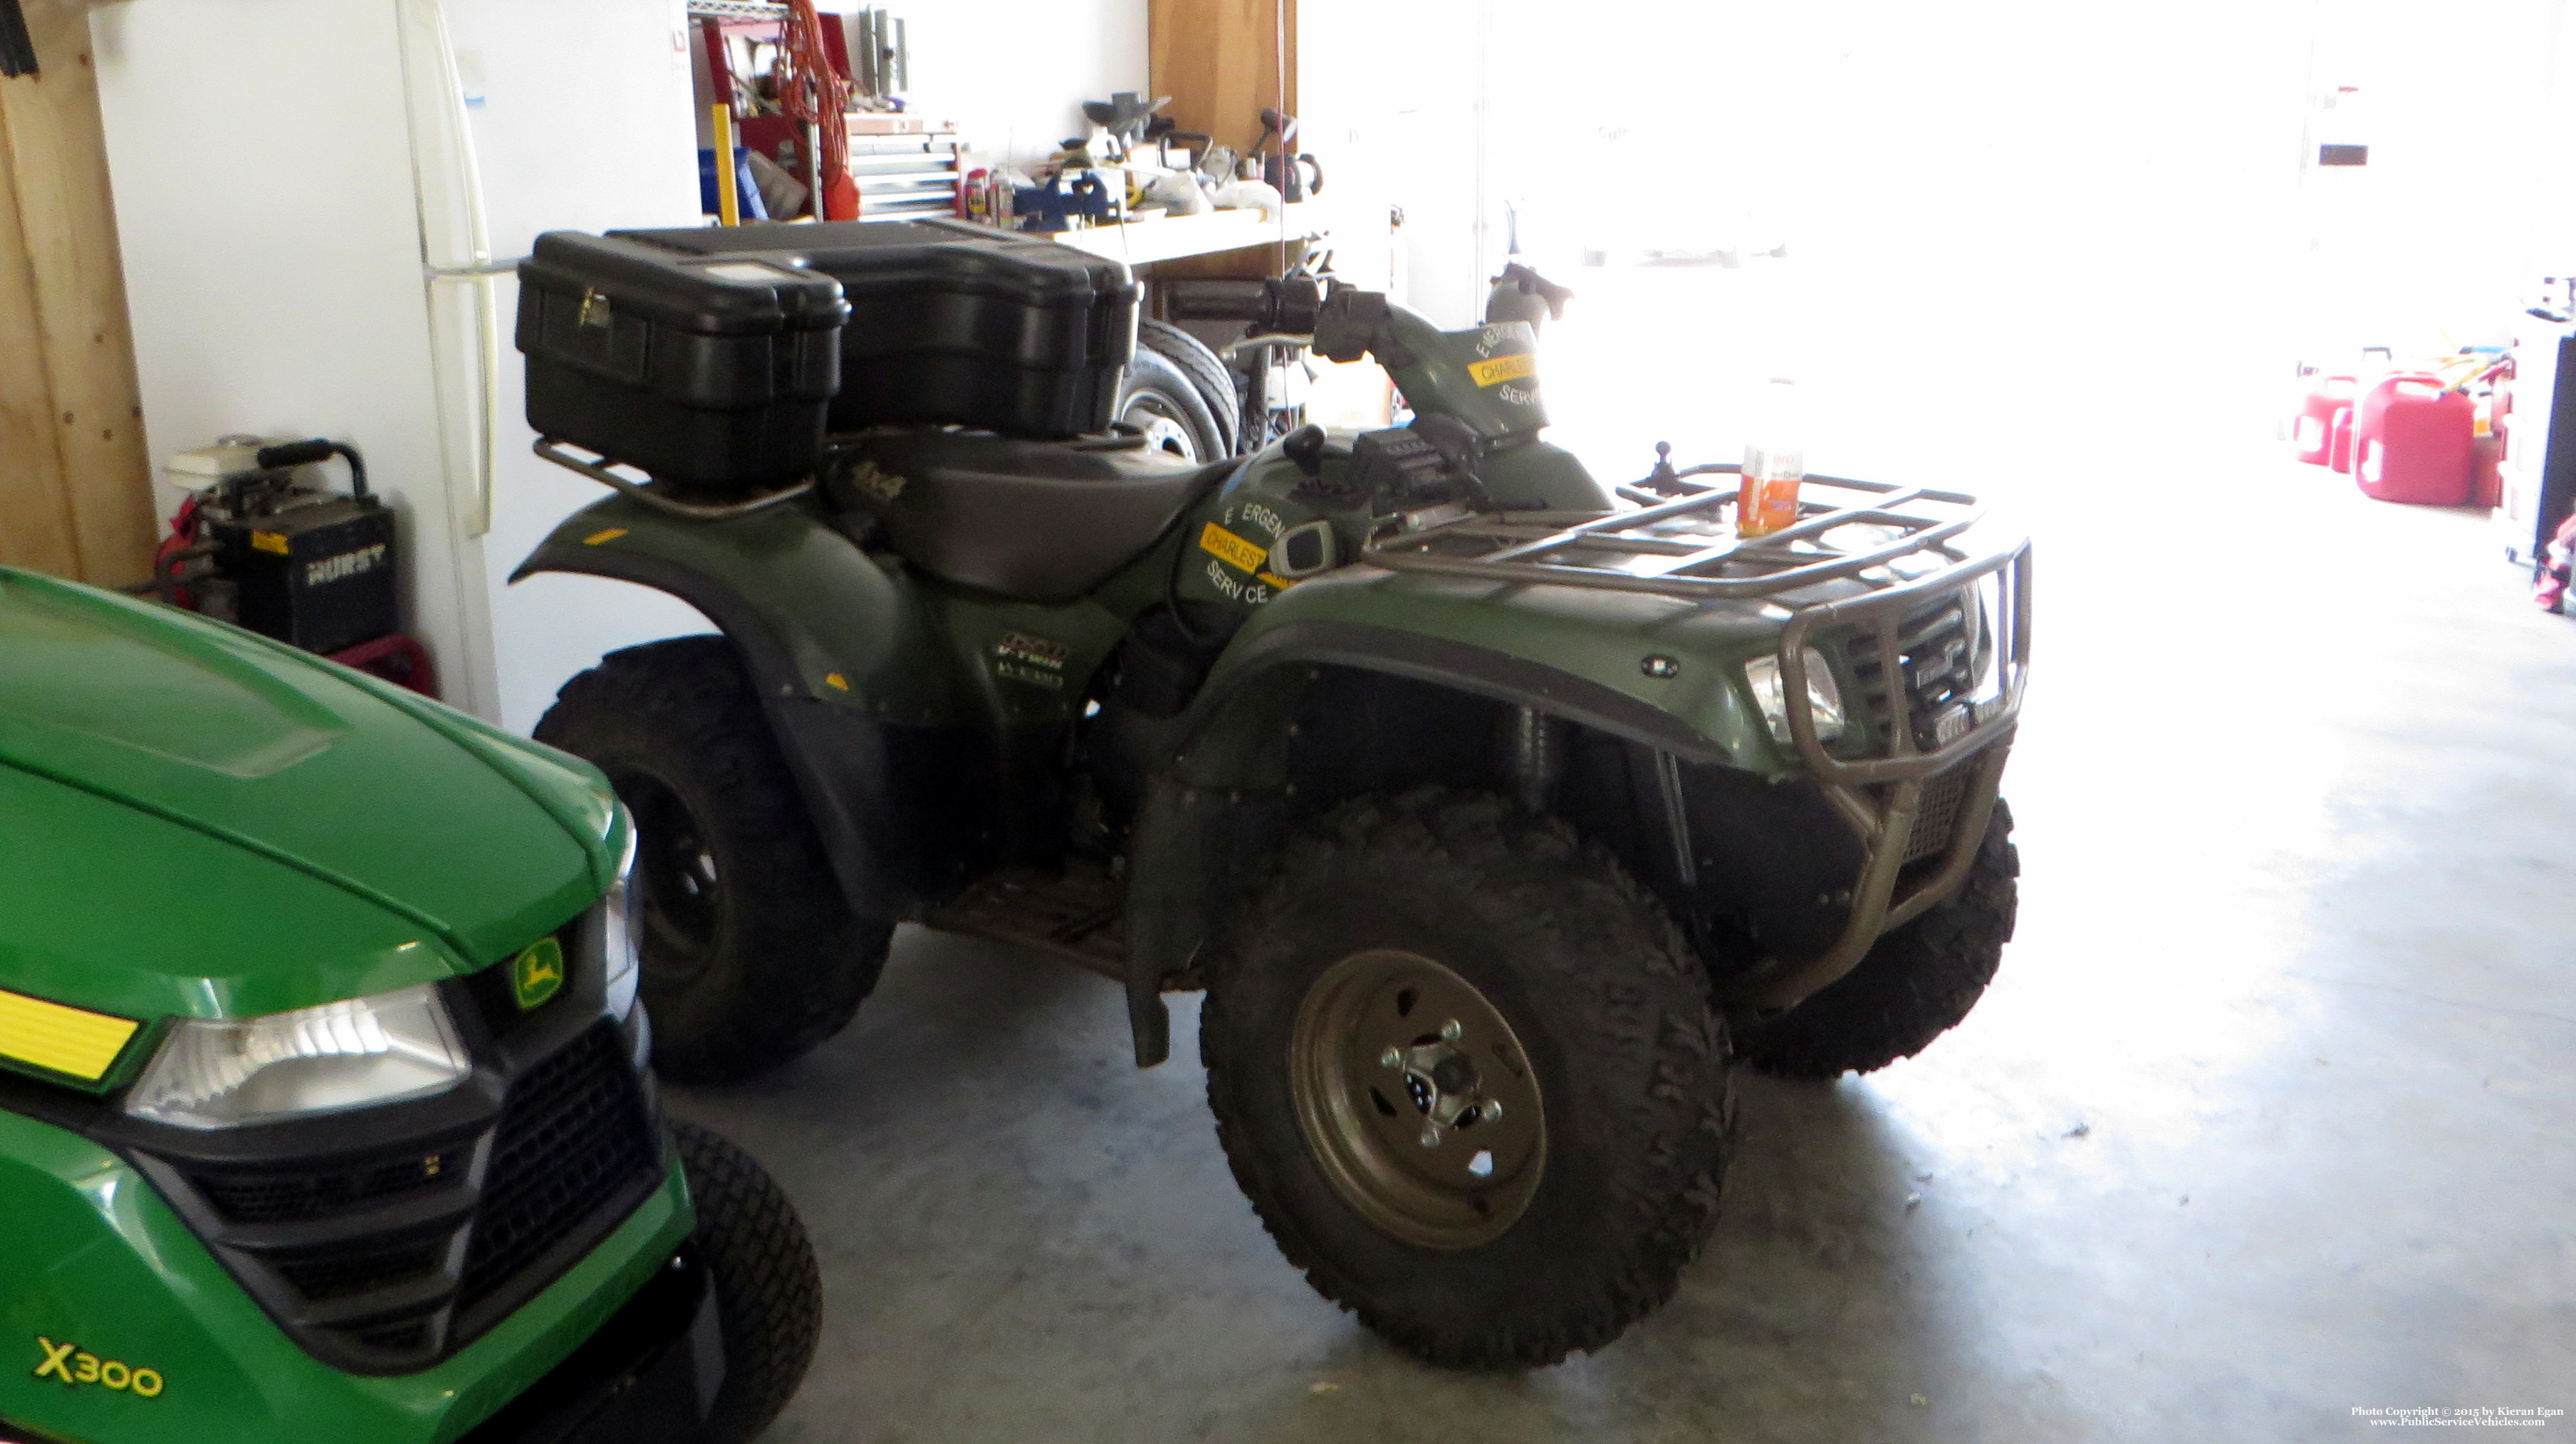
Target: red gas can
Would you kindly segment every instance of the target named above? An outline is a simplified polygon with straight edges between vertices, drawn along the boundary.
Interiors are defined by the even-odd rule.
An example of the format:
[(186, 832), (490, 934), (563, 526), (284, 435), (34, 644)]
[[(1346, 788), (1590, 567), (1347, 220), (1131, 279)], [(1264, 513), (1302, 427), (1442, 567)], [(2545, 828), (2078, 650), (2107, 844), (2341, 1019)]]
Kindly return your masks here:
[(2336, 408), (2330, 425), (2329, 460), (2332, 470), (2340, 474), (2350, 474), (2352, 466), (2354, 407), (2347, 405)]
[(2354, 427), (2354, 474), (2361, 491), (2375, 499), (2416, 504), (2461, 505), (2469, 501), (2471, 491), (2474, 404), (2466, 395), (2448, 391), (2439, 378), (2427, 375), (2392, 375), (2373, 384), (2356, 405)]
[(2357, 385), (2356, 378), (2349, 376), (2322, 377), (2306, 395), (2294, 423), (2293, 441), (2297, 459), (2306, 463), (2323, 465), (2328, 463), (2333, 413), (2336, 409), (2353, 403)]

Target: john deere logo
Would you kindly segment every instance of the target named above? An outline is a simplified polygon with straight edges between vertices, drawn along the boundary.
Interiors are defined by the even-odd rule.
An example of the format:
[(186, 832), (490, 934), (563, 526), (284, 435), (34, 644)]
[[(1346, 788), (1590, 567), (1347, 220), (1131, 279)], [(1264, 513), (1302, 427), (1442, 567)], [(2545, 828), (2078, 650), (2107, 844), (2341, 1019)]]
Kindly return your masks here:
[(562, 952), (555, 939), (548, 937), (537, 940), (514, 960), (512, 978), (517, 1005), (524, 1011), (534, 1009), (552, 998), (561, 989), (565, 976)]

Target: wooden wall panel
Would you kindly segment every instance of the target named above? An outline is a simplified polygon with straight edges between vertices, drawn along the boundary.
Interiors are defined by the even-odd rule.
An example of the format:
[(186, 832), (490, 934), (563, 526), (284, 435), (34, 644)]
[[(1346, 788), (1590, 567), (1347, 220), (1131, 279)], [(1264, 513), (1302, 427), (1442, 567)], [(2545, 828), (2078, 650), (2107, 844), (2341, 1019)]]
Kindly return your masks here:
[[(1257, 113), (1266, 106), (1297, 113), (1296, 0), (1148, 0), (1150, 94), (1173, 98), (1164, 111), (1185, 129), (1205, 132), (1239, 152), (1248, 151), (1263, 132)], [(1283, 90), (1280, 37), (1287, 36)]]
[[(1217, 143), (1247, 154), (1264, 133), (1258, 112), (1267, 107), (1297, 114), (1297, 0), (1148, 0), (1150, 95), (1172, 97), (1164, 111), (1184, 129), (1209, 133)], [(1285, 246), (1271, 245), (1157, 264), (1151, 273), (1158, 278), (1276, 276), (1293, 258)], [(1286, 39), (1284, 74), (1280, 41)]]
[[(47, 377), (33, 278), (17, 204), (14, 175), (5, 144), (0, 144), (0, 562), (73, 577), (80, 573), (67, 492), (64, 488), (50, 383)], [(17, 82), (0, 79), (0, 87)]]
[[(156, 532), (84, 0), (22, 0), (42, 73), (0, 81), (0, 171), (7, 181), (0, 211), (0, 268), (0, 353), (0, 397), (0, 466), (16, 474), (0, 484), (0, 557), (110, 586), (147, 579)], [(32, 427), (41, 419), (50, 447), (36, 443)]]

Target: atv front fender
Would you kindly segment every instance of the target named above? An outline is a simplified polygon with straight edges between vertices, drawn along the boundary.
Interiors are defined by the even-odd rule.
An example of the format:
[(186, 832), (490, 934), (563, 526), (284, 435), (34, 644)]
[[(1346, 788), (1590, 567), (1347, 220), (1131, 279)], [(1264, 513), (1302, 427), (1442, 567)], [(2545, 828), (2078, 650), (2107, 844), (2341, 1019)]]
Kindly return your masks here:
[(511, 574), (512, 583), (540, 571), (600, 576), (668, 592), (704, 613), (736, 647), (850, 904), (862, 917), (893, 918), (915, 913), (928, 880), (912, 876), (915, 849), (905, 847), (898, 801), (891, 793), (900, 732), (954, 725), (959, 705), (920, 595), (895, 566), (881, 565), (815, 511), (784, 504), (720, 522), (677, 518), (616, 495), (573, 513)]
[(1742, 663), (1776, 647), (1781, 617), (1757, 606), (1714, 607), (1650, 594), (1521, 587), (1353, 567), (1294, 587), (1258, 609), (1237, 634), (1179, 726), (1170, 762), (1153, 776), (1132, 840), (1127, 914), (1129, 1005), (1140, 1065), (1160, 1061), (1169, 1046), (1160, 989), (1206, 938), (1236, 878), (1275, 842), (1287, 816), (1288, 736), (1292, 711), (1318, 666), (1349, 667), (1401, 676), (1528, 708), (1695, 763), (1784, 778), (1796, 769), (1772, 739), (1743, 681)]

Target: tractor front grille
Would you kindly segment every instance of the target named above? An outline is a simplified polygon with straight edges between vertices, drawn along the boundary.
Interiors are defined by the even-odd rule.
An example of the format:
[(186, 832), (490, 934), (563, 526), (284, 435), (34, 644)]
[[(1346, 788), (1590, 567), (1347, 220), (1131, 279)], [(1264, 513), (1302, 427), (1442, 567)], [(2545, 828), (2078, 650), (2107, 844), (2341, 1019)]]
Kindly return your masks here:
[(204, 1173), (193, 1180), (209, 1202), (228, 1221), (245, 1224), (292, 1223), (355, 1210), (461, 1182), (466, 1150), (455, 1147), (423, 1153), (406, 1150), (398, 1159), (369, 1166), (334, 1168), (310, 1172), (265, 1172), (249, 1175)]
[(663, 1165), (648, 1102), (615, 1022), (597, 1017), (518, 1069), (493, 1107), (429, 1133), (316, 1156), (211, 1162), (137, 1152), (137, 1162), (290, 1336), (327, 1364), (368, 1375), (417, 1371), (450, 1355), (544, 1287), (618, 1223), (660, 1182)]
[(590, 1031), (522, 1077), (513, 1087), (497, 1135), (462, 1279), (463, 1303), (470, 1307), (506, 1285), (654, 1162), (655, 1150), (617, 1033), (603, 1026)]

